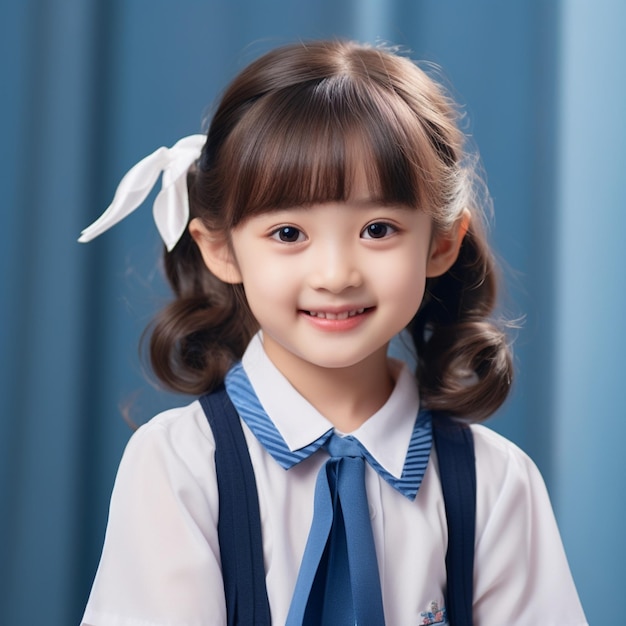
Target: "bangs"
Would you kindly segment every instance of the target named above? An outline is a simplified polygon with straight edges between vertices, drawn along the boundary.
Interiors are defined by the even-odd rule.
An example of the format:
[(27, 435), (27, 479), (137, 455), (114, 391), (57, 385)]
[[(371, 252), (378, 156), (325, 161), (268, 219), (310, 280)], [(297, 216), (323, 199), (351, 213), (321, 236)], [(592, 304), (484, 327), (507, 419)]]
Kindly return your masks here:
[[(419, 121), (399, 94), (367, 81), (358, 81), (347, 74), (301, 84), (266, 94), (253, 103), (225, 142), (222, 161), (224, 180), (228, 180), (225, 202), (233, 226), (248, 216), (271, 210), (317, 203), (345, 201), (351, 199), (354, 183), (359, 173), (365, 174), (370, 198), (385, 204), (397, 204), (426, 209), (430, 205), (424, 191), (432, 185), (434, 164), (432, 147)], [(424, 185), (425, 177), (429, 179), (431, 185)]]

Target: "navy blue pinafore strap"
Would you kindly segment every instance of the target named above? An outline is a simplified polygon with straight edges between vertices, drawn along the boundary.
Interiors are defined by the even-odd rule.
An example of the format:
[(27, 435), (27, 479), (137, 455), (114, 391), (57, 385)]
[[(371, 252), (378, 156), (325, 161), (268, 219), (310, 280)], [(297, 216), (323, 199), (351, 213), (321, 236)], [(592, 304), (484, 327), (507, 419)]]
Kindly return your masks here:
[[(216, 447), (215, 458), (219, 495), (219, 513), (218, 530), (228, 626), (270, 626), (271, 619), (265, 579), (262, 544), (262, 534), (256, 481), (239, 416), (222, 385), (215, 392), (201, 396), (200, 401), (214, 434)], [(447, 584), (446, 603), (449, 626), (472, 626), (472, 609), (476, 490), (475, 460), (473, 440), (470, 428), (439, 414), (433, 414), (433, 432), (448, 526), (448, 548), (446, 556)]]
[(476, 481), (474, 443), (470, 427), (439, 413), (433, 413), (433, 436), (438, 460), (440, 480), (444, 499), (448, 529), (448, 546), (446, 556), (447, 590), (446, 597), (446, 606), (448, 619), (450, 626), (472, 626), (473, 578), (475, 537)]
[(256, 483), (251, 461), (239, 417), (223, 386), (212, 392), (201, 397), (200, 401), (213, 432), (215, 443), (215, 459), (219, 498), (218, 534), (226, 604), (228, 626), (271, 626), (271, 618), (265, 580), (265, 569), (262, 546), (262, 532)]

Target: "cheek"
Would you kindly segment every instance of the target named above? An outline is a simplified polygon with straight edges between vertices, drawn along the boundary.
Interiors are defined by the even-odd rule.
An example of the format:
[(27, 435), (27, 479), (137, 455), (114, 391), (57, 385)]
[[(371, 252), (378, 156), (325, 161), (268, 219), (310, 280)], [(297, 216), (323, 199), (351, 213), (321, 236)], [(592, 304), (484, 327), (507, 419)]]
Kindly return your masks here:
[(380, 293), (383, 298), (395, 303), (397, 306), (418, 308), (422, 301), (425, 288), (426, 274), (424, 255), (408, 254), (392, 260), (388, 263), (380, 264), (376, 267), (377, 282), (380, 287)]
[(277, 312), (276, 308), (292, 301), (294, 297), (293, 280), (289, 273), (284, 271), (284, 264), (252, 262), (241, 268), (244, 288), (251, 310), (256, 316), (267, 310)]

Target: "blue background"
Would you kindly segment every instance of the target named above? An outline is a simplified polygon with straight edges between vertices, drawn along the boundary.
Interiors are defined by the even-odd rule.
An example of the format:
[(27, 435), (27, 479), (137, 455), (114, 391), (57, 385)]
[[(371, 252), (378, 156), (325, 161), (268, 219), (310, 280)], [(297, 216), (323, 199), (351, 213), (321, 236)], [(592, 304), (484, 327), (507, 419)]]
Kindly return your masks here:
[(249, 61), (273, 46), (302, 38), (339, 36), (404, 45), (414, 57), (441, 65), (468, 117), (468, 130), (480, 148), (497, 212), (492, 238), (506, 268), (505, 313), (526, 318), (515, 342), (519, 376), (510, 401), (491, 424), (531, 453), (546, 477), (580, 596), (591, 623), (621, 623), (622, 586), (626, 579), (625, 498), (626, 455), (622, 449), (626, 428), (623, 394), (626, 305), (626, 174), (626, 79), (626, 4), (618, 0), (474, 0), (317, 0), (258, 2), (251, 0), (23, 0), (0, 5), (0, 171), (2, 175), (0, 270), (0, 623), (14, 626), (78, 624), (97, 564), (114, 474), (130, 430), (122, 414), (140, 424), (160, 409), (186, 401), (158, 391), (147, 382), (136, 347), (144, 326), (167, 297), (158, 262), (160, 243), (147, 206), (88, 247), (75, 243), (78, 233), (106, 207), (122, 174), (142, 156), (199, 129), (219, 91)]

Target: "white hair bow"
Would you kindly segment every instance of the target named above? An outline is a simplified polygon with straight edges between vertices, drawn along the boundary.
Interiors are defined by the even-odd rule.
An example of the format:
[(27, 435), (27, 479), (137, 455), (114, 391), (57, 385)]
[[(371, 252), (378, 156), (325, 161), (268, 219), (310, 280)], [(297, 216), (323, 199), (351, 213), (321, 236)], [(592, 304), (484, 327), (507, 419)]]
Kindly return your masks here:
[(161, 147), (138, 163), (128, 171), (119, 184), (111, 204), (95, 222), (82, 231), (79, 242), (88, 242), (101, 234), (126, 217), (142, 204), (163, 172), (162, 188), (155, 200), (153, 207), (153, 215), (156, 225), (168, 251), (172, 250), (184, 232), (189, 219), (189, 203), (187, 185), (187, 170), (199, 157), (207, 136), (198, 134), (182, 138), (171, 148)]

